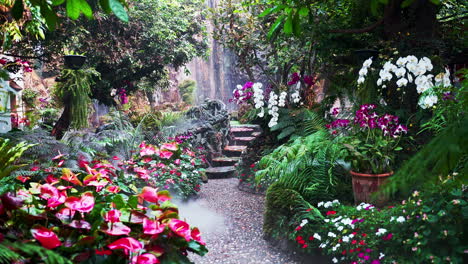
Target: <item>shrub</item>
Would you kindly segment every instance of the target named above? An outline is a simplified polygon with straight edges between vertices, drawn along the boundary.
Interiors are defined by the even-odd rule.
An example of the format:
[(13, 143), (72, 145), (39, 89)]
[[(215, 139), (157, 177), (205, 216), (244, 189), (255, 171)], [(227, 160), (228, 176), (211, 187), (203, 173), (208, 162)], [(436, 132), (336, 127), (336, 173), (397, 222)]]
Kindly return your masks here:
[(184, 80), (179, 84), (178, 88), (183, 101), (188, 104), (192, 104), (194, 100), (194, 91), (196, 90), (197, 86), (196, 82), (193, 80)]
[(337, 200), (330, 202), (319, 202), (318, 207), (326, 218), (319, 223), (311, 224), (305, 221), (291, 234), (302, 248), (321, 248), (324, 253), (334, 257), (333, 262), (354, 263), (446, 263), (463, 263), (463, 257), (467, 249), (463, 242), (464, 225), (468, 218), (467, 191), (453, 180), (449, 179), (434, 186), (431, 191), (423, 192), (414, 192), (412, 196), (398, 205), (385, 208), (380, 210), (369, 204), (361, 204), (357, 207), (341, 205)]

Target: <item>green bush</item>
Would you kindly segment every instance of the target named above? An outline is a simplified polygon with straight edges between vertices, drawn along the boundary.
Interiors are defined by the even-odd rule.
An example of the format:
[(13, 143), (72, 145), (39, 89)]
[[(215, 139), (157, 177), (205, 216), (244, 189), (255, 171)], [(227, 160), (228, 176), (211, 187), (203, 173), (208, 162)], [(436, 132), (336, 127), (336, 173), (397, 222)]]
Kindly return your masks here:
[(183, 101), (188, 104), (192, 104), (194, 100), (194, 91), (196, 90), (197, 86), (196, 82), (193, 80), (184, 80), (179, 84), (178, 88)]

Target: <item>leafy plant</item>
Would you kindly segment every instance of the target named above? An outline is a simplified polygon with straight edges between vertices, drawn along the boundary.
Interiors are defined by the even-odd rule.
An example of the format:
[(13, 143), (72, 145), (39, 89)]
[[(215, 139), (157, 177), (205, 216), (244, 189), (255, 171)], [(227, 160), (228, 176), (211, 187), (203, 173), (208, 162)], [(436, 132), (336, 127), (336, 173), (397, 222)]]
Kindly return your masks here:
[(322, 117), (321, 117), (315, 112), (305, 108), (295, 110), (287, 109), (280, 109), (280, 113), (279, 117), (278, 124), (274, 126), (270, 129), (271, 131), (278, 132), (277, 139), (280, 140), (288, 139), (293, 140), (300, 136), (305, 136), (313, 133), (323, 128), (325, 124)]
[(95, 78), (100, 78), (100, 73), (94, 69), (90, 68), (88, 69), (80, 69), (78, 70), (64, 69), (61, 74), (60, 78), (64, 81), (57, 84), (54, 92), (62, 101), (66, 109), (69, 105), (69, 107), (70, 123), (71, 128), (76, 129), (84, 128), (88, 126), (88, 108), (91, 101), (90, 97), (91, 91), (91, 87), (95, 82)]
[(21, 166), (14, 163), (22, 156), (25, 151), (34, 146), (35, 145), (27, 144), (26, 142), (22, 142), (18, 144), (14, 145), (11, 144), (9, 139), (0, 138), (0, 179), (7, 177), (14, 171), (20, 168)]
[(178, 88), (184, 102), (188, 104), (192, 104), (194, 99), (194, 92), (196, 89), (196, 82), (193, 80), (184, 80), (183, 82), (179, 84)]

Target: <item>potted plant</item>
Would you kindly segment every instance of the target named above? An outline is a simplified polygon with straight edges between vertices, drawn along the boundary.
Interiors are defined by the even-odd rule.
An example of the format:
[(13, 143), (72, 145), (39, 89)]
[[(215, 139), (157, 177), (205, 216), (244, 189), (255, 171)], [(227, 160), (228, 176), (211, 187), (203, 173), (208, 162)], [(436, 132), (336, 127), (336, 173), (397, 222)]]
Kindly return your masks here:
[(66, 68), (73, 69), (71, 70), (76, 70), (81, 69), (85, 62), (87, 57), (82, 54), (76, 53), (72, 51), (70, 52), (66, 52), (66, 55), (64, 55), (64, 61)]
[[(374, 104), (364, 104), (357, 110), (353, 119), (338, 119), (325, 126), (332, 131), (332, 134), (341, 136), (343, 144), (348, 150), (348, 154), (346, 158), (351, 164), (351, 170), (354, 198), (356, 203), (371, 201), (371, 194), (377, 191), (384, 181), (393, 174), (393, 163), (396, 152), (402, 149), (399, 145), (401, 136), (407, 132), (407, 127), (399, 123), (399, 117), (389, 114), (378, 115), (374, 110), (378, 107)], [(387, 199), (383, 196), (378, 196), (374, 202), (376, 204), (382, 204)], [(335, 109), (334, 113), (338, 114)]]

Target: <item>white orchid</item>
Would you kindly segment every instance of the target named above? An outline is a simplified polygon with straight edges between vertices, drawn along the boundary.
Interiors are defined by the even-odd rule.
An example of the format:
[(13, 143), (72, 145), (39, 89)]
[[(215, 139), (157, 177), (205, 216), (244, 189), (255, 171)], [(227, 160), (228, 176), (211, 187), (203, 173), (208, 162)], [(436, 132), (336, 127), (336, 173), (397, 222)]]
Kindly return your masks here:
[(408, 84), (408, 80), (404, 78), (402, 78), (398, 80), (396, 84), (397, 84), (398, 87), (406, 86)]

